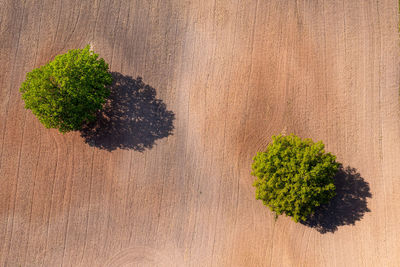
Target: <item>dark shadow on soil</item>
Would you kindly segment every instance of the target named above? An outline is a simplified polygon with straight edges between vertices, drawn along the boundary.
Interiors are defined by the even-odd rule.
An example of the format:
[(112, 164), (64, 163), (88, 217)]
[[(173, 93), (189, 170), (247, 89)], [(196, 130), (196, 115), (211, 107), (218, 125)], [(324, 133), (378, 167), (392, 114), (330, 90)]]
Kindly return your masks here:
[(302, 222), (303, 224), (316, 229), (318, 231), (323, 234), (329, 232), (334, 233), (340, 226), (349, 225), (354, 225), (356, 221), (358, 221), (362, 219), (365, 213), (370, 211), (367, 206), (367, 198), (371, 198), (372, 196), (370, 192), (369, 184), (360, 176), (356, 169), (348, 167), (344, 169), (341, 166), (335, 178), (336, 195), (330, 202), (329, 204), (319, 207), (315, 212), (306, 222)]
[(115, 81), (110, 87), (111, 93), (109, 98), (102, 111), (98, 112), (96, 121), (84, 126), (81, 131), (81, 135), (89, 145), (110, 151), (117, 149), (131, 149), (142, 152), (146, 149), (152, 148), (156, 140), (167, 137), (172, 134), (174, 128), (173, 123), (175, 116), (173, 112), (168, 110), (162, 100), (156, 98), (156, 90), (150, 86), (145, 84), (140, 77), (134, 79), (116, 72), (111, 73)]

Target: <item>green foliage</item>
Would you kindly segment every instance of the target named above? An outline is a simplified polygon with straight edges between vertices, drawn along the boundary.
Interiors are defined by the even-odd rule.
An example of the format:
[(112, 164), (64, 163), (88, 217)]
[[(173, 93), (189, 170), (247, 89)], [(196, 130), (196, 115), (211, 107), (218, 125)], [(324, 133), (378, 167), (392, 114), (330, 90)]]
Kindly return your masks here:
[(108, 64), (94, 52), (90, 50), (89, 45), (82, 49), (71, 50), (64, 54), (56, 56), (54, 60), (28, 73), (26, 79), (22, 84), (20, 90), (27, 109), (31, 109), (33, 113), (46, 128), (57, 128), (62, 133), (74, 130), (79, 130), (83, 124), (94, 120), (96, 112), (101, 109), (110, 93), (108, 86), (112, 83), (112, 77), (108, 70)]
[(316, 207), (328, 202), (335, 194), (334, 176), (338, 170), (339, 166), (334, 155), (324, 152), (324, 143), (320, 142), (315, 143), (310, 139), (302, 139), (294, 135), (284, 136), (272, 136), (273, 142), (269, 144), (265, 152), (260, 152), (253, 158), (252, 173), (257, 178), (253, 185), (256, 187), (256, 199), (260, 199), (267, 206), (278, 215), (285, 214), (292, 217), (295, 222), (302, 220), (305, 221), (309, 215), (313, 213)]

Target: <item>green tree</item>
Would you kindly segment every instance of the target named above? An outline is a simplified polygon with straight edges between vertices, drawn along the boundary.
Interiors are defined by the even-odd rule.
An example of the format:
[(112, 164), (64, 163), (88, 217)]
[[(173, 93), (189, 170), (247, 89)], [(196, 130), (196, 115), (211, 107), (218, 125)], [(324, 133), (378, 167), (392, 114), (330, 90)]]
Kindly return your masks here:
[(304, 221), (313, 213), (316, 207), (328, 202), (335, 194), (334, 175), (338, 172), (339, 164), (335, 161), (336, 157), (329, 153), (325, 153), (323, 142), (318, 142), (314, 143), (311, 139), (302, 139), (293, 135), (285, 136), (280, 135), (272, 137), (273, 142), (269, 144), (265, 152), (259, 152), (253, 159), (252, 170), (251, 174), (257, 177), (253, 185), (256, 187), (256, 199), (262, 200), (264, 204), (270, 208), (277, 216), (283, 214), (290, 216), (295, 222)]
[(83, 49), (79, 49), (71, 50), (64, 54), (56, 56), (54, 60), (28, 73), (26, 79), (22, 84), (20, 89), (25, 104), (25, 108), (32, 110), (33, 113), (46, 128), (57, 128), (62, 133), (80, 129), (84, 123), (95, 120), (97, 111), (101, 109), (110, 93), (108, 86), (112, 83), (112, 77), (108, 70), (108, 64), (94, 52), (90, 50), (90, 46), (88, 45)]

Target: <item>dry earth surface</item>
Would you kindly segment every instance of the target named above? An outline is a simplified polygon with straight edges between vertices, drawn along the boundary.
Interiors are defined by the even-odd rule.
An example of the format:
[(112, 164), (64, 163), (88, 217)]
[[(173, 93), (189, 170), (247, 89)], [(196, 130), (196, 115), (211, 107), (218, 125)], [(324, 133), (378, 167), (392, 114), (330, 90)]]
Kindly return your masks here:
[[(0, 0), (0, 224), (0, 266), (400, 266), (400, 163), (398, 1), (380, 0), (325, 1), (293, 0), (272, 1), (262, 0), (204, 0), (200, 1), (146, 0), (129, 1), (107, 0)], [(324, 141), (327, 150), (337, 154), (339, 162), (358, 171), (340, 177), (344, 193), (335, 208), (338, 215), (328, 217), (318, 224), (297, 224), (284, 216), (275, 221), (273, 214), (255, 198), (250, 173), (251, 158), (256, 152), (264, 149), (273, 134), (289, 133)], [(54, 130), (46, 130), (30, 112), (25, 110), (18, 89), (26, 73), (72, 48), (81, 48), (89, 43), (107, 61), (118, 79), (114, 99), (122, 110), (112, 111), (108, 122), (116, 127), (100, 126), (100, 136), (81, 137), (81, 133), (60, 134)], [(145, 87), (128, 76), (141, 76), (144, 83), (155, 89)], [(139, 100), (133, 104), (126, 100), (132, 94), (139, 95)]]

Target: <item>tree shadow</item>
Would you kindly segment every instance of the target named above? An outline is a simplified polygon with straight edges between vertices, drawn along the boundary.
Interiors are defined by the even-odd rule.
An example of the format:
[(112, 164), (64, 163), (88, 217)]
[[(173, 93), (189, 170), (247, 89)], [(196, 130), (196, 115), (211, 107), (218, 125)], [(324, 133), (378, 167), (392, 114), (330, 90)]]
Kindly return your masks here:
[(81, 131), (81, 135), (88, 144), (92, 146), (110, 151), (117, 149), (131, 149), (142, 152), (146, 149), (152, 148), (156, 140), (170, 136), (174, 128), (173, 123), (175, 116), (173, 112), (168, 110), (162, 100), (156, 98), (156, 90), (143, 82), (141, 77), (134, 79), (132, 77), (113, 72), (113, 83), (110, 87), (111, 93), (102, 110), (98, 112), (96, 121), (83, 126)]
[(366, 212), (371, 212), (367, 206), (367, 198), (372, 198), (369, 185), (359, 174), (356, 169), (349, 167), (344, 168), (341, 166), (335, 177), (336, 195), (330, 202), (330, 203), (317, 208), (314, 214), (309, 217), (308, 220), (301, 223), (315, 229), (323, 234), (329, 232), (334, 233), (340, 226), (347, 225), (354, 225), (356, 221), (361, 220)]

